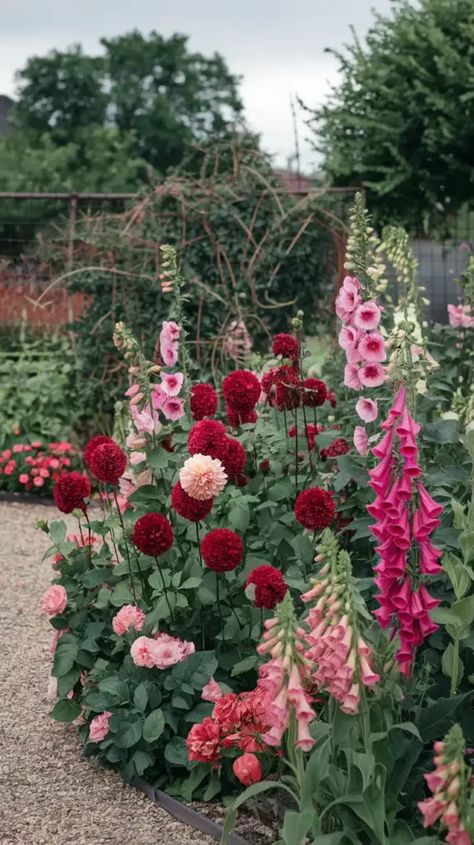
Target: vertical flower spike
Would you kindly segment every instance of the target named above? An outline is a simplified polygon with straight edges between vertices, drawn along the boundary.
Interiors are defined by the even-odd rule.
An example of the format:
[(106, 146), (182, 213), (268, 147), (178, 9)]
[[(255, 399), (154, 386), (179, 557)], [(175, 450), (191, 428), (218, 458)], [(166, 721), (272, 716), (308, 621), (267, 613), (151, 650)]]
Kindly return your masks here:
[(358, 616), (352, 580), (352, 568), (349, 554), (345, 551), (339, 551), (337, 539), (330, 530), (326, 528), (319, 546), (317, 558), (323, 565), (310, 590), (301, 597), (307, 603), (317, 598), (316, 604), (310, 610), (306, 621), (310, 628), (307, 638), (309, 645), (305, 655), (312, 663), (311, 679), (319, 689), (328, 691), (339, 703), (343, 712), (354, 716), (358, 711), (362, 686), (372, 686), (381, 679), (373, 670), (371, 663), (371, 650), (359, 633)]
[(440, 825), (448, 830), (444, 841), (450, 845), (472, 845), (472, 832), (474, 824), (472, 813), (472, 793), (469, 801), (470, 781), (470, 770), (464, 761), (465, 745), (461, 728), (456, 723), (442, 741), (434, 742), (434, 755), (435, 770), (424, 776), (432, 796), (417, 804), (423, 816), (423, 824), (425, 828), (433, 826), (439, 819)]
[(379, 560), (375, 582), (380, 590), (376, 597), (381, 607), (374, 613), (383, 628), (391, 627), (398, 630), (400, 642), (397, 658), (402, 673), (408, 678), (416, 650), (428, 636), (439, 627), (430, 619), (429, 612), (440, 603), (429, 595), (424, 582), (424, 576), (438, 573), (441, 568), (438, 562), (441, 552), (431, 544), (430, 535), (438, 525), (442, 506), (435, 502), (421, 482), (422, 470), (419, 465), (416, 438), (420, 428), (408, 410), (406, 388), (401, 386), (386, 420), (381, 426), (385, 434), (372, 452), (380, 461), (369, 473), (371, 486), (377, 497), (366, 510), (377, 519), (371, 530), (379, 542), (376, 548)]
[(290, 717), (294, 712), (297, 728), (296, 747), (306, 751), (310, 750), (314, 743), (309, 731), (309, 724), (316, 716), (311, 704), (311, 698), (304, 688), (310, 677), (311, 664), (305, 655), (306, 642), (304, 630), (299, 626), (289, 592), (277, 607), (275, 616), (265, 622), (265, 630), (262, 643), (256, 648), (260, 655), (269, 655), (271, 659), (260, 667), (258, 687), (265, 694), (263, 699), (267, 721), (272, 726), (262, 738), (269, 746), (279, 746), (290, 721)]

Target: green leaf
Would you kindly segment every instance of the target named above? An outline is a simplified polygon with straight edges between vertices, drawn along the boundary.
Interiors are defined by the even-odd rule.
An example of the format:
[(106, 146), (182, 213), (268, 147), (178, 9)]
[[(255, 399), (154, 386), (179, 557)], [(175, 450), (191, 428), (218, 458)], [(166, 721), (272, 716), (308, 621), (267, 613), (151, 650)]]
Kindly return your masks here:
[(49, 533), (53, 541), (57, 545), (61, 545), (65, 541), (66, 535), (66, 523), (62, 520), (54, 520), (49, 527)]
[(132, 761), (134, 765), (138, 775), (142, 775), (145, 770), (154, 764), (154, 757), (150, 753), (141, 750), (137, 750), (132, 757)]
[(464, 667), (462, 661), (458, 655), (456, 666), (455, 661), (455, 652), (453, 643), (449, 643), (442, 656), (441, 661), (442, 671), (447, 677), (452, 678), (455, 673), (458, 684), (461, 679), (464, 671)]
[(51, 713), (52, 718), (60, 722), (69, 723), (73, 722), (81, 714), (81, 706), (75, 701), (66, 699), (57, 701)]
[(422, 430), (422, 436), (424, 440), (439, 444), (458, 443), (459, 437), (457, 427), (457, 420), (439, 420), (433, 423), (426, 423)]
[(95, 588), (100, 584), (107, 581), (111, 574), (111, 570), (108, 568), (94, 568), (85, 572), (81, 579), (83, 586), (89, 589)]
[(160, 737), (163, 732), (165, 725), (164, 715), (161, 709), (157, 709), (148, 715), (145, 720), (143, 728), (143, 738), (150, 743), (156, 742)]
[(116, 743), (118, 747), (128, 749), (137, 743), (142, 738), (142, 728), (143, 726), (141, 721), (136, 721), (132, 723), (125, 723), (125, 725), (129, 725), (122, 731), (117, 734)]
[(313, 812), (308, 811), (300, 813), (295, 811), (288, 810), (285, 815), (282, 831), (283, 840), (286, 845), (300, 845), (305, 841), (306, 835), (312, 825), (313, 817)]
[(459, 543), (463, 554), (464, 562), (469, 563), (474, 556), (474, 530), (470, 529), (463, 531), (459, 538)]
[(234, 802), (226, 815), (223, 827), (223, 831), (221, 845), (226, 845), (229, 836), (235, 826), (238, 808), (248, 800), (263, 792), (273, 789), (288, 789), (279, 781), (262, 781), (248, 787)]
[[(443, 569), (446, 572), (455, 592), (456, 599), (460, 600), (468, 591), (472, 580), (472, 576), (470, 571), (460, 560), (456, 555), (449, 553), (444, 555), (442, 562)], [(462, 534), (459, 541), (462, 542)]]
[(169, 460), (169, 453), (163, 447), (151, 450), (147, 450), (147, 464), (149, 468), (159, 470), (164, 468), (168, 466)]
[(203, 800), (207, 802), (211, 800), (221, 791), (222, 785), (219, 777), (216, 772), (212, 772), (209, 781), (208, 785), (205, 792), (204, 791)]
[(180, 589), (196, 589), (200, 586), (202, 582), (202, 578), (198, 577), (190, 577), (183, 582), (180, 586)]
[(437, 739), (445, 735), (455, 720), (456, 712), (463, 701), (468, 697), (472, 695), (472, 692), (467, 692), (461, 695), (455, 696), (449, 698), (439, 699), (425, 707), (421, 712), (418, 720), (421, 737), (426, 742)]
[(57, 691), (59, 697), (65, 697), (74, 687), (80, 677), (80, 669), (76, 667), (69, 671), (69, 672), (57, 679)]
[(72, 668), (78, 653), (78, 644), (76, 639), (72, 633), (64, 633), (59, 639), (54, 656), (54, 675), (59, 678), (67, 674)]
[(185, 767), (188, 765), (188, 755), (186, 742), (183, 737), (175, 736), (165, 747), (165, 758), (171, 765)]
[(318, 791), (321, 783), (328, 774), (331, 748), (329, 738), (327, 738), (316, 747), (313, 751), (307, 763), (302, 787), (301, 804), (302, 809), (307, 809), (313, 805), (313, 800), (318, 800)]
[(174, 665), (171, 671), (171, 677), (174, 683), (174, 688), (178, 690), (182, 683), (190, 684), (195, 690), (201, 690), (208, 682), (213, 675), (217, 668), (217, 660), (213, 651), (202, 651), (190, 655), (183, 661)]
[(146, 687), (144, 683), (140, 683), (136, 689), (134, 693), (134, 705), (139, 712), (144, 712), (148, 704), (148, 695)]
[(236, 532), (245, 533), (248, 527), (250, 519), (249, 508), (246, 503), (237, 503), (230, 508), (227, 516), (229, 524)]
[(259, 660), (258, 655), (251, 655), (236, 663), (233, 667), (231, 671), (231, 676), (235, 677), (248, 671), (252, 670), (257, 664)]

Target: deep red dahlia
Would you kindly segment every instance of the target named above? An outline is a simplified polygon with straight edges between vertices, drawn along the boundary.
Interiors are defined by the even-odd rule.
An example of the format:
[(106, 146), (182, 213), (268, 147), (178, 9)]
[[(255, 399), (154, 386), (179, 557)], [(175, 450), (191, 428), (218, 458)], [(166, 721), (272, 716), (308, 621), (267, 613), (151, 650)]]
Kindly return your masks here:
[(261, 382), (261, 386), (262, 390), (267, 396), (271, 404), (271, 400), (273, 389), (275, 385), (278, 378), (279, 368), (273, 367), (267, 371), (262, 375)]
[(294, 336), (284, 333), (279, 333), (274, 337), (272, 345), (272, 352), (277, 357), (279, 356), (293, 360), (298, 359), (300, 351), (300, 343)]
[(84, 448), (83, 453), (85, 463), (90, 469), (90, 459), (93, 452), (98, 446), (103, 445), (107, 443), (114, 443), (113, 439), (108, 436), (99, 434), (91, 438), (88, 442)]
[(191, 429), (188, 436), (188, 450), (191, 455), (198, 454), (198, 453), (208, 455), (214, 458), (220, 458), (224, 450), (224, 441), (226, 437), (225, 427), (222, 422), (205, 419), (195, 423)]
[(228, 423), (230, 427), (237, 428), (241, 425), (251, 423), (255, 423), (257, 420), (257, 415), (254, 409), (239, 409), (228, 404), (226, 404), (226, 411)]
[(206, 717), (201, 723), (197, 723), (193, 725), (186, 739), (189, 760), (206, 763), (215, 762), (219, 759), (219, 728), (217, 723), (210, 717)]
[(192, 415), (195, 421), (200, 421), (207, 417), (213, 416), (216, 412), (218, 404), (218, 397), (217, 393), (211, 385), (203, 383), (192, 386), (190, 396), (190, 407)]
[(313, 378), (308, 378), (303, 381), (303, 387), (302, 398), (303, 404), (307, 407), (319, 407), (326, 401), (327, 395), (327, 388), (325, 382), (319, 379)]
[(224, 466), (225, 471), (229, 479), (233, 479), (242, 473), (246, 464), (247, 456), (245, 449), (237, 439), (229, 437), (226, 437), (224, 443), (224, 450), (221, 455), (220, 458)]
[(265, 474), (266, 473), (270, 471), (271, 465), (269, 459), (265, 459), (260, 462), (259, 467), (260, 471)]
[(275, 383), (276, 391), (276, 404), (280, 411), (285, 408), (289, 410), (299, 407), (301, 399), (301, 382), (298, 373), (292, 367), (280, 367), (277, 374)]
[(194, 499), (185, 492), (178, 481), (173, 488), (171, 498), (171, 505), (179, 515), (188, 520), (196, 523), (205, 518), (210, 512), (213, 505), (214, 499), (200, 500)]
[(242, 473), (237, 476), (235, 480), (237, 487), (241, 488), (245, 487), (248, 483), (249, 479), (245, 474)]
[(138, 519), (134, 526), (132, 534), (132, 542), (143, 554), (154, 557), (160, 556), (168, 551), (172, 547), (174, 536), (172, 526), (168, 520), (164, 515), (157, 513), (148, 513)]
[(300, 524), (309, 529), (314, 530), (319, 530), (328, 527), (334, 518), (336, 507), (332, 493), (316, 486), (305, 490), (300, 493), (296, 500), (294, 511), (296, 518)]
[(53, 489), (53, 494), (55, 502), (59, 510), (67, 514), (71, 513), (74, 509), (79, 509), (85, 512), (86, 508), (84, 499), (89, 497), (91, 490), (90, 482), (86, 477), (78, 472), (74, 471), (73, 472), (60, 474)]
[(326, 448), (321, 450), (320, 455), (323, 460), (333, 457), (337, 457), (349, 453), (349, 446), (346, 440), (342, 438), (337, 438)]
[(267, 564), (262, 564), (254, 569), (247, 578), (245, 585), (246, 589), (249, 585), (254, 585), (255, 589), (254, 603), (256, 607), (271, 609), (275, 607), (284, 597), (287, 591), (287, 587), (284, 581), (281, 571)]
[(217, 528), (206, 534), (201, 543), (201, 550), (202, 556), (207, 567), (217, 572), (221, 572), (230, 571), (236, 568), (242, 561), (244, 549), (243, 543), (240, 537), (233, 530), (226, 528)]
[(224, 378), (222, 385), (223, 396), (228, 405), (238, 409), (241, 413), (245, 409), (249, 410), (253, 409), (257, 403), (260, 396), (261, 389), (260, 382), (256, 375), (250, 371), (246, 370), (236, 370)]
[(89, 467), (94, 476), (101, 482), (113, 485), (117, 485), (120, 478), (125, 471), (127, 463), (127, 458), (126, 454), (118, 445), (114, 440), (110, 442), (99, 445), (92, 451), (89, 461)]

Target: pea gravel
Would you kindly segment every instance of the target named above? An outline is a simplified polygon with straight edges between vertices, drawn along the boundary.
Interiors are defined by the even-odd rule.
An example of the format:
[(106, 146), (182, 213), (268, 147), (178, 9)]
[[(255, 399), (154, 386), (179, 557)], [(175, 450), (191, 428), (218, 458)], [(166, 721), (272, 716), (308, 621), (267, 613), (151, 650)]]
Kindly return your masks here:
[(57, 511), (49, 506), (0, 502), (0, 636), (3, 641), (0, 680), (0, 845), (150, 845), (203, 845), (214, 842), (210, 838), (178, 822), (140, 793), (124, 784), (119, 775), (81, 757), (81, 743), (73, 728), (53, 722), (48, 715), (52, 706), (47, 696), (50, 661), (49, 649), (52, 631), (46, 619), (39, 614), (40, 597), (49, 584), (52, 570), (50, 560), (40, 560), (49, 543), (45, 534), (35, 529), (37, 519), (56, 519)]

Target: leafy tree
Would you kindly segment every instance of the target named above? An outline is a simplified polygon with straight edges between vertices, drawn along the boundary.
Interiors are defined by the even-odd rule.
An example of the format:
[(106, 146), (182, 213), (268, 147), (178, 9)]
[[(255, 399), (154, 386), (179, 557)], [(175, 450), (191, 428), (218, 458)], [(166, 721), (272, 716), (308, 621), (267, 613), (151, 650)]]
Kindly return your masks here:
[(176, 34), (167, 39), (154, 31), (147, 37), (136, 31), (111, 39), (101, 39), (105, 55), (98, 57), (86, 56), (78, 45), (65, 52), (53, 51), (47, 57), (32, 57), (17, 75), (20, 89), (20, 99), (15, 111), (16, 125), (29, 135), (37, 136), (47, 132), (57, 144), (75, 143), (78, 130), (93, 126), (114, 127), (121, 133), (134, 133), (133, 155), (144, 159), (161, 172), (181, 161), (186, 144), (198, 140), (203, 140), (241, 112), (242, 105), (238, 95), (238, 78), (230, 73), (223, 58), (217, 53), (210, 58), (188, 51), (186, 36)]
[(335, 185), (363, 185), (369, 190), (371, 207), (382, 222), (400, 222), (414, 230), (427, 229), (450, 213), (455, 213), (463, 203), (472, 199), (474, 184), (474, 5), (471, 0), (421, 0), (416, 7), (407, 0), (394, 0), (394, 14), (391, 20), (378, 14), (363, 46), (357, 39), (341, 52), (331, 51), (338, 59), (342, 80), (334, 88), (326, 104), (314, 112), (315, 145), (324, 155), (325, 171)]

